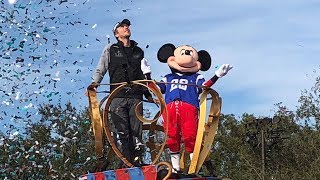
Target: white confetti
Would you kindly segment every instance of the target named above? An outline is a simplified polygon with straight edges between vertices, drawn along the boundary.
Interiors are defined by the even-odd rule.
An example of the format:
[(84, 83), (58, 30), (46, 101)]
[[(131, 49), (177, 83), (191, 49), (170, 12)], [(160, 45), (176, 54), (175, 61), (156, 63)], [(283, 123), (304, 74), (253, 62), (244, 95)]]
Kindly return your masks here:
[(18, 100), (20, 98), (21, 94), (21, 92), (19, 90), (16, 94), (15, 100)]
[(68, 140), (68, 138), (64, 137), (63, 136), (63, 141), (62, 139), (61, 144), (63, 144), (67, 142)]
[(60, 78), (58, 77), (56, 78), (52, 78), (52, 80), (56, 81), (60, 81)]
[(97, 24), (95, 24), (91, 27), (94, 28), (98, 27), (97, 26)]
[(49, 169), (52, 169), (52, 165), (50, 160), (48, 164), (49, 164)]
[(16, 1), (17, 0), (8, 0), (9, 4), (14, 4)]
[(29, 108), (33, 106), (33, 105), (34, 104), (30, 103), (27, 105), (23, 107), (25, 108)]
[(3, 101), (2, 104), (4, 104), (8, 106), (9, 104), (10, 106), (10, 102), (6, 101)]

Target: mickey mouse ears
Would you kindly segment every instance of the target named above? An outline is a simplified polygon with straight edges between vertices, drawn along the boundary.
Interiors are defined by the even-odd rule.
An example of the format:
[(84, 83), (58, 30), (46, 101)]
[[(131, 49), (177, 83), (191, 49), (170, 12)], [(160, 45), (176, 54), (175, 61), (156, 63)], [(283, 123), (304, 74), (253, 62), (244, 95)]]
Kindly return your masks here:
[(165, 63), (167, 62), (167, 60), (170, 56), (174, 56), (174, 51), (176, 48), (173, 44), (169, 43), (165, 44), (158, 50), (157, 57), (160, 62)]
[(206, 71), (209, 70), (210, 66), (211, 68), (211, 58), (210, 54), (206, 51), (204, 50), (200, 50), (198, 53), (199, 58), (198, 60), (201, 64), (202, 65), (200, 70), (202, 71)]

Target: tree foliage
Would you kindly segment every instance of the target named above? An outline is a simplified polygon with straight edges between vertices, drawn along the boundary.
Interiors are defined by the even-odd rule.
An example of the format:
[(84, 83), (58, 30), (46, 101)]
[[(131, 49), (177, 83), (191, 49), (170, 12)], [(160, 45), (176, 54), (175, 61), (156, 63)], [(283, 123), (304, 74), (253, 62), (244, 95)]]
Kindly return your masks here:
[(51, 105), (44, 105), (39, 109), (39, 113), (42, 115), (42, 119), (38, 122), (27, 127), (26, 134), (25, 136), (18, 135), (9, 139), (9, 137), (3, 137), (0, 150), (1, 154), (0, 160), (1, 168), (0, 180), (6, 177), (9, 179), (61, 179), (76, 178), (81, 174), (86, 173), (91, 166), (95, 163), (94, 156), (94, 142), (92, 134), (90, 122), (87, 109), (79, 112), (69, 102), (63, 107), (59, 105), (55, 106)]
[(299, 99), (300, 105), (298, 108), (297, 113), (298, 117), (305, 120), (305, 125), (308, 126), (309, 122), (313, 120), (315, 124), (315, 128), (318, 130), (320, 130), (320, 76), (316, 78), (316, 81), (313, 87), (309, 91), (305, 90), (303, 91), (301, 96)]

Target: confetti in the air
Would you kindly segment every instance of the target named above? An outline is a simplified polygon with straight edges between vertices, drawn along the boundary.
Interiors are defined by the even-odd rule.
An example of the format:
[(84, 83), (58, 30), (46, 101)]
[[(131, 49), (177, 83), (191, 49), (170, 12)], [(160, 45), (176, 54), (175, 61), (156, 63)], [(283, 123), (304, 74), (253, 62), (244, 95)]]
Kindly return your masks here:
[(16, 3), (17, 0), (8, 0), (9, 5), (10, 4), (12, 4)]
[[(0, 179), (59, 179), (73, 179), (79, 175), (78, 169), (86, 167), (95, 160), (92, 151), (92, 139), (93, 132), (90, 128), (91, 122), (88, 116), (82, 119), (68, 107), (66, 113), (54, 108), (60, 107), (70, 102), (80, 109), (87, 106), (87, 98), (83, 95), (87, 85), (91, 80), (92, 71), (98, 59), (91, 53), (99, 46), (115, 41), (111, 35), (97, 34), (98, 22), (94, 17), (84, 15), (90, 13), (96, 13), (96, 9), (91, 7), (93, 2), (89, 0), (78, 1), (66, 0), (2, 0), (0, 8), (1, 15), (0, 22), (0, 95), (1, 99), (0, 104), (0, 138), (1, 168)], [(133, 11), (126, 7), (121, 7), (126, 14)], [(47, 116), (42, 114), (46, 109)], [(102, 13), (107, 13), (104, 8)], [(79, 141), (83, 144), (78, 146)], [(101, 52), (93, 53), (97, 55)], [(65, 162), (69, 166), (64, 166)], [(42, 173), (47, 173), (44, 177)]]

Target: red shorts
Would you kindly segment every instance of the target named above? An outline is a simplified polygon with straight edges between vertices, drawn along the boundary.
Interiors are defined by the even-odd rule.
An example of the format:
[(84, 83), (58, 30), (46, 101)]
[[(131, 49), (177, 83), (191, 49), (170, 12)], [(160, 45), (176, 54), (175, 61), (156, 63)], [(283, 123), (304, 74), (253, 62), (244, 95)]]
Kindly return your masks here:
[[(195, 142), (197, 133), (198, 117), (198, 109), (190, 104), (180, 101), (174, 101), (166, 105), (168, 112), (168, 138), (167, 145), (171, 152), (175, 153), (180, 151), (181, 137), (184, 143), (187, 152), (192, 153), (194, 149)], [(163, 116), (164, 122), (164, 128), (167, 122), (167, 118)]]

